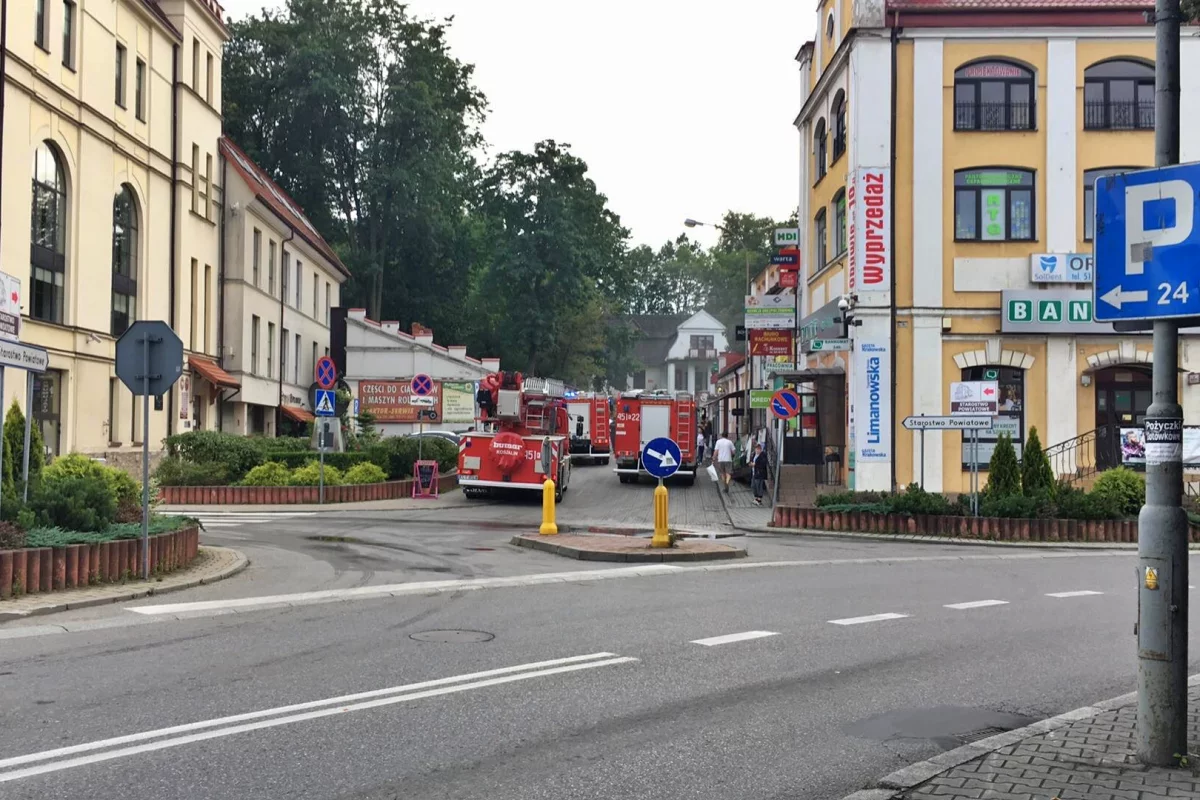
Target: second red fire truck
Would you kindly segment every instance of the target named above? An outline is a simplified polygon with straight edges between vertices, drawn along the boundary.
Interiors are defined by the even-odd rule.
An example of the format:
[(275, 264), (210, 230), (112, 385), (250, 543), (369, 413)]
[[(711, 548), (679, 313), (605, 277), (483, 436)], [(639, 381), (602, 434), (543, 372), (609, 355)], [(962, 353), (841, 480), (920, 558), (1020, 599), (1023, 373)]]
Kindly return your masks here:
[(584, 394), (569, 398), (566, 405), (569, 417), (570, 431), (570, 452), (574, 458), (590, 458), (595, 463), (607, 465), (611, 457), (609, 398), (602, 394)]
[(675, 474), (689, 484), (694, 483), (698, 467), (696, 445), (698, 426), (695, 396), (685, 392), (647, 391), (626, 392), (616, 398), (614, 416), (615, 422), (614, 453), (617, 473), (622, 483), (636, 483), (645, 472), (640, 461), (643, 448), (650, 441), (659, 437), (666, 437), (675, 441), (680, 448), (682, 457), (680, 468)]

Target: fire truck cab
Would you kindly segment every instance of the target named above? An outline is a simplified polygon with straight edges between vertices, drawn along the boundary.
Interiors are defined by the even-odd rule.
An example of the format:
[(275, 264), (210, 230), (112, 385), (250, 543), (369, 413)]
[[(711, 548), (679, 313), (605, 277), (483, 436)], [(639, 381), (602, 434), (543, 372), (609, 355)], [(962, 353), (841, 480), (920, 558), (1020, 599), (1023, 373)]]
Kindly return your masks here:
[(458, 479), (466, 497), (475, 498), (491, 495), (497, 490), (541, 491), (547, 476), (555, 480), (555, 501), (560, 501), (567, 490), (571, 476), (570, 431), (563, 382), (552, 379), (522, 377), (520, 373), (502, 372), (490, 375), (482, 381), (477, 397), (480, 413), (475, 429), (462, 435), (459, 446)]
[(672, 438), (680, 446), (682, 462), (676, 475), (689, 485), (694, 483), (697, 469), (695, 440), (697, 431), (696, 405), (694, 396), (686, 392), (646, 391), (634, 391), (623, 394), (616, 399), (614, 416), (615, 422), (614, 453), (617, 473), (621, 483), (638, 483), (640, 475), (647, 474), (641, 463), (641, 453), (647, 443), (658, 437)]
[(608, 465), (611, 455), (609, 400), (604, 394), (594, 395), (577, 395), (567, 400), (570, 430), (570, 452), (573, 458), (583, 457), (592, 459), (594, 463)]

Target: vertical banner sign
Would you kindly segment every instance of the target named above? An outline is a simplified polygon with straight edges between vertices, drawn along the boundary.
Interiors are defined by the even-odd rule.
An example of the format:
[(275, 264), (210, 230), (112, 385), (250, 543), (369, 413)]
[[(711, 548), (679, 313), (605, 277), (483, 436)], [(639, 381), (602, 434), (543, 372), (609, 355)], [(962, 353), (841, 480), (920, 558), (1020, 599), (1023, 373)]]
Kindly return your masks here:
[(1183, 422), (1182, 418), (1146, 418), (1144, 425), (1144, 442), (1145, 462), (1147, 466), (1182, 463)]
[(891, 381), (891, 368), (888, 345), (861, 340), (856, 343), (854, 358), (855, 386), (856, 399), (854, 403), (854, 445), (857, 449), (857, 462), (886, 462), (891, 460), (891, 427), (893, 423), (890, 399)]
[(847, 248), (850, 255), (847, 268), (847, 294), (855, 294), (857, 290), (858, 237), (859, 233), (858, 218), (858, 190), (852, 172), (846, 191), (846, 206)]
[(890, 290), (892, 259), (890, 194), (891, 186), (890, 168), (859, 168), (855, 174), (853, 194), (848, 197), (847, 214), (853, 221), (848, 232), (848, 242), (852, 255), (850, 292), (884, 292)]

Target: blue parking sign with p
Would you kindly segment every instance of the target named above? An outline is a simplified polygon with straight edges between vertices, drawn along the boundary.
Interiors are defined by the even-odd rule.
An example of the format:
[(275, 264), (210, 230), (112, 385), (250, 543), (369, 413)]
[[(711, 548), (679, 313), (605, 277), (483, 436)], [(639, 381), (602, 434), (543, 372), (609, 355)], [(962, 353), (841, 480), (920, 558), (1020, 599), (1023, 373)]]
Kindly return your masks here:
[(1095, 184), (1095, 248), (1094, 317), (1097, 322), (1159, 319), (1200, 316), (1200, 271), (1194, 267), (1200, 260), (1200, 226), (1197, 219), (1200, 190), (1200, 163), (1136, 171), (1100, 178)]

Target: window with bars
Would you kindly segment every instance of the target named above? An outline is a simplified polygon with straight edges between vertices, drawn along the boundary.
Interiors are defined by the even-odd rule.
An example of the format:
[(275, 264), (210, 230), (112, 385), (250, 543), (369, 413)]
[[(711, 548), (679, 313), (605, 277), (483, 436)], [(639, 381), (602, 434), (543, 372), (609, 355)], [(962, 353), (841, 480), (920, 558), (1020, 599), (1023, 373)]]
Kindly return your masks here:
[(1034, 73), (1026, 67), (1006, 61), (988, 60), (965, 65), (955, 72), (954, 114), (955, 130), (973, 131), (1033, 130), (1036, 126), (1034, 98)]
[(1155, 105), (1155, 72), (1153, 66), (1143, 62), (1124, 59), (1117, 59), (1094, 64), (1086, 69), (1084, 75), (1084, 130), (1150, 130), (1154, 129)]

